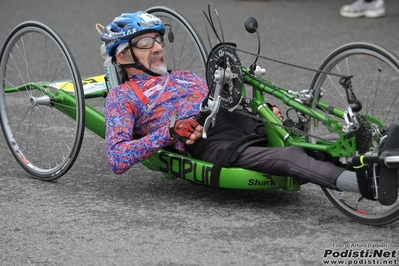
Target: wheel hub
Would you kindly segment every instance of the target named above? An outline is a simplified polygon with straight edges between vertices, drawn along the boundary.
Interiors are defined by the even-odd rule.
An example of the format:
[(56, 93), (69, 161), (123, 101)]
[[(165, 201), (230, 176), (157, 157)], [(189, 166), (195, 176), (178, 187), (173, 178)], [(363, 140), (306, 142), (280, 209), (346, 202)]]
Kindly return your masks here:
[(44, 96), (36, 97), (30, 97), (30, 103), (31, 107), (35, 107), (40, 105), (44, 105), (49, 106), (51, 104), (51, 100), (49, 96), (45, 95)]

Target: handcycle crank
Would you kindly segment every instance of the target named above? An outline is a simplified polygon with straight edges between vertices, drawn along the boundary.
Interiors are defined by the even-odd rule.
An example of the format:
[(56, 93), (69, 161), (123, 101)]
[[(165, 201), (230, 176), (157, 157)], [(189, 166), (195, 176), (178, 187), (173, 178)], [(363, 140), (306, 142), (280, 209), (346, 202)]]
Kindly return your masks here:
[(233, 44), (220, 43), (212, 50), (207, 63), (207, 81), (209, 90), (209, 94), (200, 111), (200, 116), (206, 117), (204, 124), (203, 134), (202, 137), (207, 139), (207, 133), (210, 127), (214, 125), (217, 113), (220, 107), (230, 110), (234, 110), (241, 101), (242, 98), (241, 93), (243, 76), (241, 68), (241, 63), (233, 48), (232, 48)]
[[(208, 99), (208, 106), (204, 108), (202, 106), (200, 112), (201, 113), (205, 114), (209, 113), (209, 114), (206, 118), (204, 123), (203, 128), (202, 138), (206, 139), (207, 137), (207, 133), (212, 124), (212, 126), (213, 126), (216, 120), (216, 115), (218, 112), (220, 107), (221, 99), (220, 95), (219, 95), (216, 100)], [(210, 110), (210, 114), (209, 112)]]

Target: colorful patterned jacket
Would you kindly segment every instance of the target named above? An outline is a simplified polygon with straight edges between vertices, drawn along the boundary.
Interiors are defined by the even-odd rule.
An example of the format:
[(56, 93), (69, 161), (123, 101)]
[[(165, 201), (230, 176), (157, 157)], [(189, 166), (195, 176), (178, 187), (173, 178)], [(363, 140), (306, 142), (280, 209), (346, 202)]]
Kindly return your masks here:
[[(169, 132), (170, 119), (172, 112), (177, 112), (177, 119), (187, 118), (197, 114), (203, 100), (208, 92), (206, 81), (190, 71), (178, 71), (167, 75), (153, 76), (147, 74), (133, 75), (129, 81), (110, 90), (107, 96), (105, 108), (105, 114), (106, 132), (105, 136), (107, 157), (113, 173), (120, 174), (126, 171), (135, 164), (142, 161), (166, 146), (171, 145), (183, 153), (184, 149), (183, 143), (172, 141)], [(141, 92), (136, 93), (133, 87), (136, 83)]]

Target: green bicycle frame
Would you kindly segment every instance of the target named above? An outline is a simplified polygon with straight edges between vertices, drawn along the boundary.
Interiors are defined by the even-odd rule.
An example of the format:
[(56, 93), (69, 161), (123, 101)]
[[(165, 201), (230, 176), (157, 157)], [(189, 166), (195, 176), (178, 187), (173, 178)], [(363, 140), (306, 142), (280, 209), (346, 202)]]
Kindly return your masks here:
[[(306, 149), (328, 153), (333, 157), (342, 156), (353, 156), (356, 151), (354, 138), (344, 138), (343, 132), (334, 143), (324, 143), (320, 141), (313, 143), (306, 142), (304, 138), (291, 133), (283, 127), (278, 126), (281, 122), (268, 107), (264, 99), (264, 95), (268, 94), (283, 101), (288, 106), (318, 121), (322, 121), (338, 132), (342, 132), (342, 125), (338, 120), (334, 120), (315, 110), (308, 107), (294, 99), (295, 96), (280, 88), (268, 81), (250, 74), (249, 68), (243, 68), (244, 78), (244, 83), (253, 87), (254, 94), (251, 104), (251, 108), (267, 121), (273, 122), (264, 124), (268, 137), (268, 146), (272, 147), (293, 146), (299, 146)], [(200, 160), (165, 149), (161, 149), (150, 157), (141, 163), (151, 170), (162, 172), (167, 179), (174, 179), (178, 177), (197, 183), (209, 186), (213, 183), (211, 177), (212, 163)], [(219, 187), (227, 189), (283, 189), (291, 191), (299, 190), (300, 186), (295, 178), (283, 176), (275, 176), (251, 170), (235, 167), (223, 167), (218, 178)], [(23, 90), (38, 89), (52, 98), (54, 107), (72, 118), (76, 115), (74, 109), (76, 102), (75, 96), (61, 89), (54, 94), (44, 86), (36, 84), (28, 84), (15, 88), (9, 88), (4, 91), (10, 93)], [(105, 121), (104, 114), (86, 104), (86, 113), (85, 126), (100, 137), (105, 139)], [(86, 99), (104, 97), (107, 93), (107, 88), (99, 91), (84, 95)], [(335, 109), (333, 114), (337, 117), (343, 118), (343, 110)], [(322, 103), (319, 103), (323, 108), (328, 107)]]
[[(243, 68), (244, 78), (244, 82), (254, 88), (254, 95), (251, 104), (252, 111), (259, 113), (264, 119), (273, 123), (272, 124), (265, 123), (265, 125), (270, 145), (273, 147), (280, 146), (299, 146), (305, 149), (327, 153), (334, 157), (345, 156), (352, 156), (356, 153), (355, 138), (344, 138), (343, 126), (340, 121), (331, 118), (295, 100), (295, 96), (289, 93), (285, 90), (278, 87), (274, 84), (251, 74), (248, 68)], [(323, 121), (330, 129), (340, 133), (338, 139), (332, 143), (320, 141), (313, 143), (306, 142), (304, 138), (289, 133), (285, 128), (274, 125), (273, 124), (283, 124), (273, 113), (268, 107), (264, 99), (264, 94), (268, 94), (280, 100), (286, 105), (317, 121)], [(332, 113), (335, 117), (343, 118), (344, 111), (335, 108)], [(319, 103), (322, 107), (327, 108), (327, 104)]]

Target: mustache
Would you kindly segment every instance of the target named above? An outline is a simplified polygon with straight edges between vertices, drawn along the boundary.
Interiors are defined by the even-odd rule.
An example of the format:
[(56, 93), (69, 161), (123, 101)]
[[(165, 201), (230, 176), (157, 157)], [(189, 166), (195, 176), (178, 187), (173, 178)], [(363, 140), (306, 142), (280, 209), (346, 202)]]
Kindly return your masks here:
[(158, 60), (164, 61), (164, 58), (162, 54), (153, 54), (155, 55), (150, 55), (148, 59), (148, 64), (151, 65), (153, 61)]
[[(167, 67), (164, 60), (164, 55), (162, 54), (153, 54), (155, 55), (150, 55), (148, 59), (148, 64), (151, 71), (153, 71), (153, 72), (161, 75), (167, 73)], [(152, 64), (153, 60), (154, 61), (157, 60), (158, 60), (162, 62), (162, 64), (158, 65), (153, 67)]]

